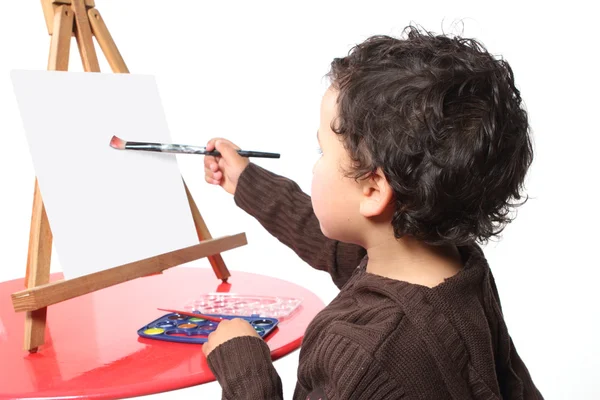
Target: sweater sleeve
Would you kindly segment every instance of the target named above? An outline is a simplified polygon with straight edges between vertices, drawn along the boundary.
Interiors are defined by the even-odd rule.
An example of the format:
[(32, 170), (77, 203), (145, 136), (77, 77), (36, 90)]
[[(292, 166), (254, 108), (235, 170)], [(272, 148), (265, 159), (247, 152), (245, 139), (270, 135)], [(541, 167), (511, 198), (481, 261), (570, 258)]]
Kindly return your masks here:
[(252, 216), (271, 234), (281, 242), (290, 248), (303, 260), (316, 269), (326, 271), (330, 274), (334, 283), (341, 288), (352, 275), (366, 254), (366, 250), (359, 246), (328, 239), (321, 231), (319, 222), (313, 210), (310, 197), (302, 191), (296, 183), (286, 178), (277, 175), (254, 164), (250, 163), (242, 173), (239, 179), (234, 197), (236, 204), (242, 209)]
[(226, 341), (211, 351), (207, 359), (208, 365), (222, 388), (222, 400), (254, 400), (271, 399), (276, 400), (283, 399), (281, 380), (272, 363), (269, 346), (260, 338), (249, 336), (243, 336)]
[[(306, 399), (331, 398), (364, 400), (381, 399), (397, 399), (403, 397), (404, 391), (401, 383), (386, 370), (374, 356), (357, 343), (343, 336), (332, 334), (325, 336), (319, 345), (321, 353), (320, 359), (324, 363), (301, 363), (301, 368), (308, 368), (312, 371), (302, 371), (315, 379), (312, 383), (300, 382), (295, 397)], [(208, 364), (222, 388), (222, 400), (241, 400), (283, 400), (281, 380), (272, 363), (268, 346), (261, 338), (247, 336), (232, 339), (216, 347), (208, 356)]]

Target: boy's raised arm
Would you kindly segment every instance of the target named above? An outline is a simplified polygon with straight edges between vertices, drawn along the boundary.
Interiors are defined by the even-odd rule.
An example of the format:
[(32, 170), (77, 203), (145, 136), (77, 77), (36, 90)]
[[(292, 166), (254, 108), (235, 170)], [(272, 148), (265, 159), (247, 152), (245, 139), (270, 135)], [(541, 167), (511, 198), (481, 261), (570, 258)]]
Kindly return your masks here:
[(264, 228), (281, 242), (295, 251), (298, 256), (314, 268), (329, 272), (335, 284), (341, 288), (351, 276), (366, 254), (366, 250), (362, 247), (329, 239), (322, 234), (319, 223), (313, 210), (310, 197), (300, 189), (295, 182), (266, 170), (250, 162), (241, 174), (237, 183), (234, 199), (237, 205), (258, 220)]

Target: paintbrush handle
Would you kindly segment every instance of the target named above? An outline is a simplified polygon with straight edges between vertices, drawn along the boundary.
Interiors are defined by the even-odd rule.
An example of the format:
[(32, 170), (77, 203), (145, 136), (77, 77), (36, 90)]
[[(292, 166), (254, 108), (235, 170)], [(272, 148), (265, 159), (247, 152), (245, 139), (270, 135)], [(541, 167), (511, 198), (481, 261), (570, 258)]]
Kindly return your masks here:
[[(240, 156), (244, 157), (265, 158), (271, 158), (276, 159), (280, 158), (280, 154), (278, 153), (272, 153), (255, 151), (237, 150), (237, 152)], [(210, 156), (221, 156), (221, 153), (217, 151), (207, 151), (203, 154)]]
[(223, 318), (210, 316), (202, 314), (183, 311), (171, 309), (157, 308), (158, 310), (167, 312), (174, 313), (187, 316), (192, 317), (209, 320), (209, 321), (218, 322), (219, 322), (225, 319)]
[[(211, 156), (221, 156), (221, 153), (216, 150), (211, 151), (207, 151), (205, 147), (177, 144), (166, 144), (146, 142), (133, 142), (129, 141), (124, 143), (124, 149), (157, 152), (184, 154), (195, 154)], [(280, 153), (274, 153), (255, 151), (237, 150), (238, 154), (243, 157), (270, 158), (280, 158)]]

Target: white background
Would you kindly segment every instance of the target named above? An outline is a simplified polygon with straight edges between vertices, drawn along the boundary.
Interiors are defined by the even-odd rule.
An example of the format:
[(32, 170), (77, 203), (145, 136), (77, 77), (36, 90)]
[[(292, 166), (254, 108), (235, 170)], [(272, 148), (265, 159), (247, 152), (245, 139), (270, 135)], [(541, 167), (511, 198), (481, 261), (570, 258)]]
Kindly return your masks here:
[[(117, 1), (97, 0), (97, 4), (132, 73), (156, 74), (173, 141), (201, 145), (214, 136), (226, 136), (244, 148), (282, 152), (281, 160), (262, 160), (257, 163), (296, 180), (304, 190), (310, 191), (311, 167), (317, 157), (316, 133), (320, 98), (327, 85), (323, 77), (332, 58), (345, 55), (351, 46), (374, 34), (398, 34), (411, 21), (436, 32), (464, 30), (464, 34), (481, 40), (493, 54), (502, 54), (511, 64), (531, 117), (536, 153), (527, 188), (531, 199), (520, 211), (517, 220), (505, 230), (504, 239), (485, 248), (498, 284), (509, 330), (535, 381), (547, 399), (600, 399), (600, 345), (598, 341), (598, 269), (596, 228), (600, 222), (596, 209), (599, 133), (597, 118), (599, 111), (596, 15), (587, 2), (466, 2), (341, 2), (284, 4), (280, 2)], [(24, 276), (34, 174), (9, 78), (10, 69), (46, 69), (49, 41), (39, 1), (18, 1), (5, 5), (0, 15), (0, 130), (4, 142), (0, 162), (0, 281)], [(236, 207), (228, 194), (203, 182), (202, 157), (179, 158), (181, 170), (214, 236), (246, 231), (250, 245), (223, 255), (231, 269), (257, 272), (297, 282), (315, 292), (327, 303), (337, 292), (327, 275), (311, 270), (268, 234), (255, 221)], [(295, 381), (298, 352), (274, 363), (283, 379), (286, 398), (291, 398)], [(150, 397), (159, 398), (185, 397), (220, 398), (220, 387), (213, 383)], [(70, 70), (82, 70), (74, 40)], [(110, 71), (105, 59), (100, 55), (103, 71)], [(54, 256), (53, 271), (61, 270)]]

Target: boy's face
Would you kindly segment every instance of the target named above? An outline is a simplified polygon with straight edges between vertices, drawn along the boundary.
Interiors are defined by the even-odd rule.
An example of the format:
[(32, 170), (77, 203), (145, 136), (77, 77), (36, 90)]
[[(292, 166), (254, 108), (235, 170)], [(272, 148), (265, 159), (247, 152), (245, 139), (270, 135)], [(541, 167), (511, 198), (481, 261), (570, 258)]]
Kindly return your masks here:
[(361, 186), (354, 180), (345, 176), (343, 171), (348, 171), (352, 161), (339, 138), (331, 129), (331, 125), (337, 114), (337, 92), (330, 87), (324, 95), (321, 103), (320, 124), (318, 134), (321, 156), (314, 166), (311, 193), (312, 204), (323, 234), (329, 238), (345, 242), (360, 244), (362, 218), (359, 211), (361, 196)]

